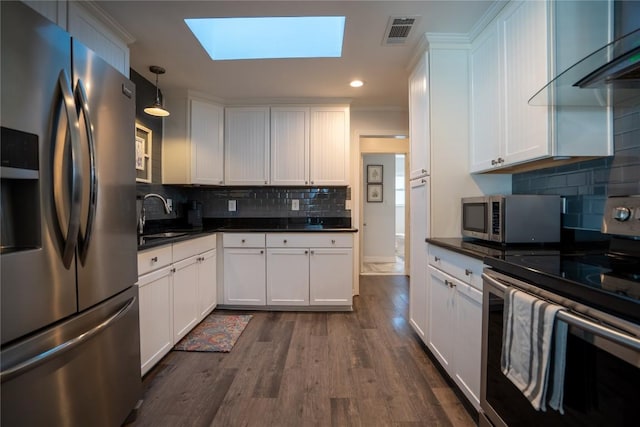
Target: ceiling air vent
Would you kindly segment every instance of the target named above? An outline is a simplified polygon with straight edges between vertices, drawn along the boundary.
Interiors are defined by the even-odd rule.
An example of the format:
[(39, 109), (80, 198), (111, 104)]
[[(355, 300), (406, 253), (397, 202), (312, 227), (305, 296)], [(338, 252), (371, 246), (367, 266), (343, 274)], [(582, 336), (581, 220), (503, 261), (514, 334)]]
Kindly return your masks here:
[(389, 18), (385, 32), (382, 44), (388, 46), (401, 45), (405, 44), (408, 39), (412, 28), (418, 21), (420, 17), (418, 16), (393, 16)]

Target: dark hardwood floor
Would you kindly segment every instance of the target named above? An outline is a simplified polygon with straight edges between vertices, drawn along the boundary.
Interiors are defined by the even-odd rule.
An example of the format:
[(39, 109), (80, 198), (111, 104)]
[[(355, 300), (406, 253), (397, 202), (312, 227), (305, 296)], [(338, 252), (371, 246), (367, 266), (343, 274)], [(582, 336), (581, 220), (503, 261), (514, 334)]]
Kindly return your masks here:
[(309, 312), (252, 312), (254, 316), (230, 353), (204, 353), (172, 351), (143, 378), (144, 400), (136, 421), (131, 426), (349, 426), (466, 426), (476, 424), (425, 352), (420, 340), (408, 324), (408, 279), (404, 276), (361, 276), (360, 296), (354, 298), (354, 312), (317, 313)]

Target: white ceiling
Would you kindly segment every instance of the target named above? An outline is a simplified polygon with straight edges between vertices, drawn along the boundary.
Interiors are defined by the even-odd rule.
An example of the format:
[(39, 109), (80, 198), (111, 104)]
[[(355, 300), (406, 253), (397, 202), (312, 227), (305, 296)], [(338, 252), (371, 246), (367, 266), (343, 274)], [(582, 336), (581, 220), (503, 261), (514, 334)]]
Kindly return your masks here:
[[(132, 68), (153, 82), (155, 77), (149, 70), (149, 65), (159, 65), (167, 69), (166, 74), (160, 76), (160, 89), (184, 88), (204, 92), (230, 103), (255, 102), (261, 99), (287, 99), (336, 98), (351, 99), (353, 108), (407, 108), (407, 85), (408, 69), (421, 37), (425, 32), (444, 33), (470, 33), (495, 0), (403, 1), (362, 1), (358, 0), (326, 1), (299, 0), (295, 1), (149, 1), (96, 1), (95, 3), (116, 21), (134, 40), (130, 45), (130, 63)], [(264, 16), (299, 16), (304, 15), (346, 15), (343, 58), (222, 61), (212, 62), (182, 20), (189, 17)], [(421, 19), (413, 29), (406, 44), (399, 46), (383, 46), (382, 41), (389, 16), (420, 15)], [(351, 88), (347, 83), (356, 78), (365, 81), (365, 86), (358, 89)]]

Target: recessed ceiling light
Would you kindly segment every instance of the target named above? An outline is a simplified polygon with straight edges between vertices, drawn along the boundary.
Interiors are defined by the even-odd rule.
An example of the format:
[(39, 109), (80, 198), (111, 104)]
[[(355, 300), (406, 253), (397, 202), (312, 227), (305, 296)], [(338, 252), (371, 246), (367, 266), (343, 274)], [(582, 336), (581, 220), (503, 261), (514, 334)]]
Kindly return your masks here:
[(362, 87), (364, 84), (364, 82), (360, 80), (354, 80), (350, 82), (350, 86), (356, 88)]
[(298, 58), (341, 57), (345, 20), (345, 16), (310, 16), (308, 17), (260, 17), (238, 18), (202, 18), (184, 19), (187, 25), (209, 55), (214, 60), (265, 59)]

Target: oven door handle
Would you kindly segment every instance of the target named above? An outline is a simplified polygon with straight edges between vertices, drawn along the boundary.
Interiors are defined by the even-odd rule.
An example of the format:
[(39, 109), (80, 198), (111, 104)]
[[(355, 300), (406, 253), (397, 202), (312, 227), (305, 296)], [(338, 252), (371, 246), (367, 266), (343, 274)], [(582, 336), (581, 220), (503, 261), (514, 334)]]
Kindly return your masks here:
[[(606, 339), (623, 346), (627, 347), (636, 351), (640, 351), (640, 340), (636, 337), (620, 332), (611, 328), (576, 315), (564, 309), (558, 312), (556, 317), (566, 323)], [(506, 291), (508, 287), (486, 273), (482, 273), (482, 278), (502, 291)]]

